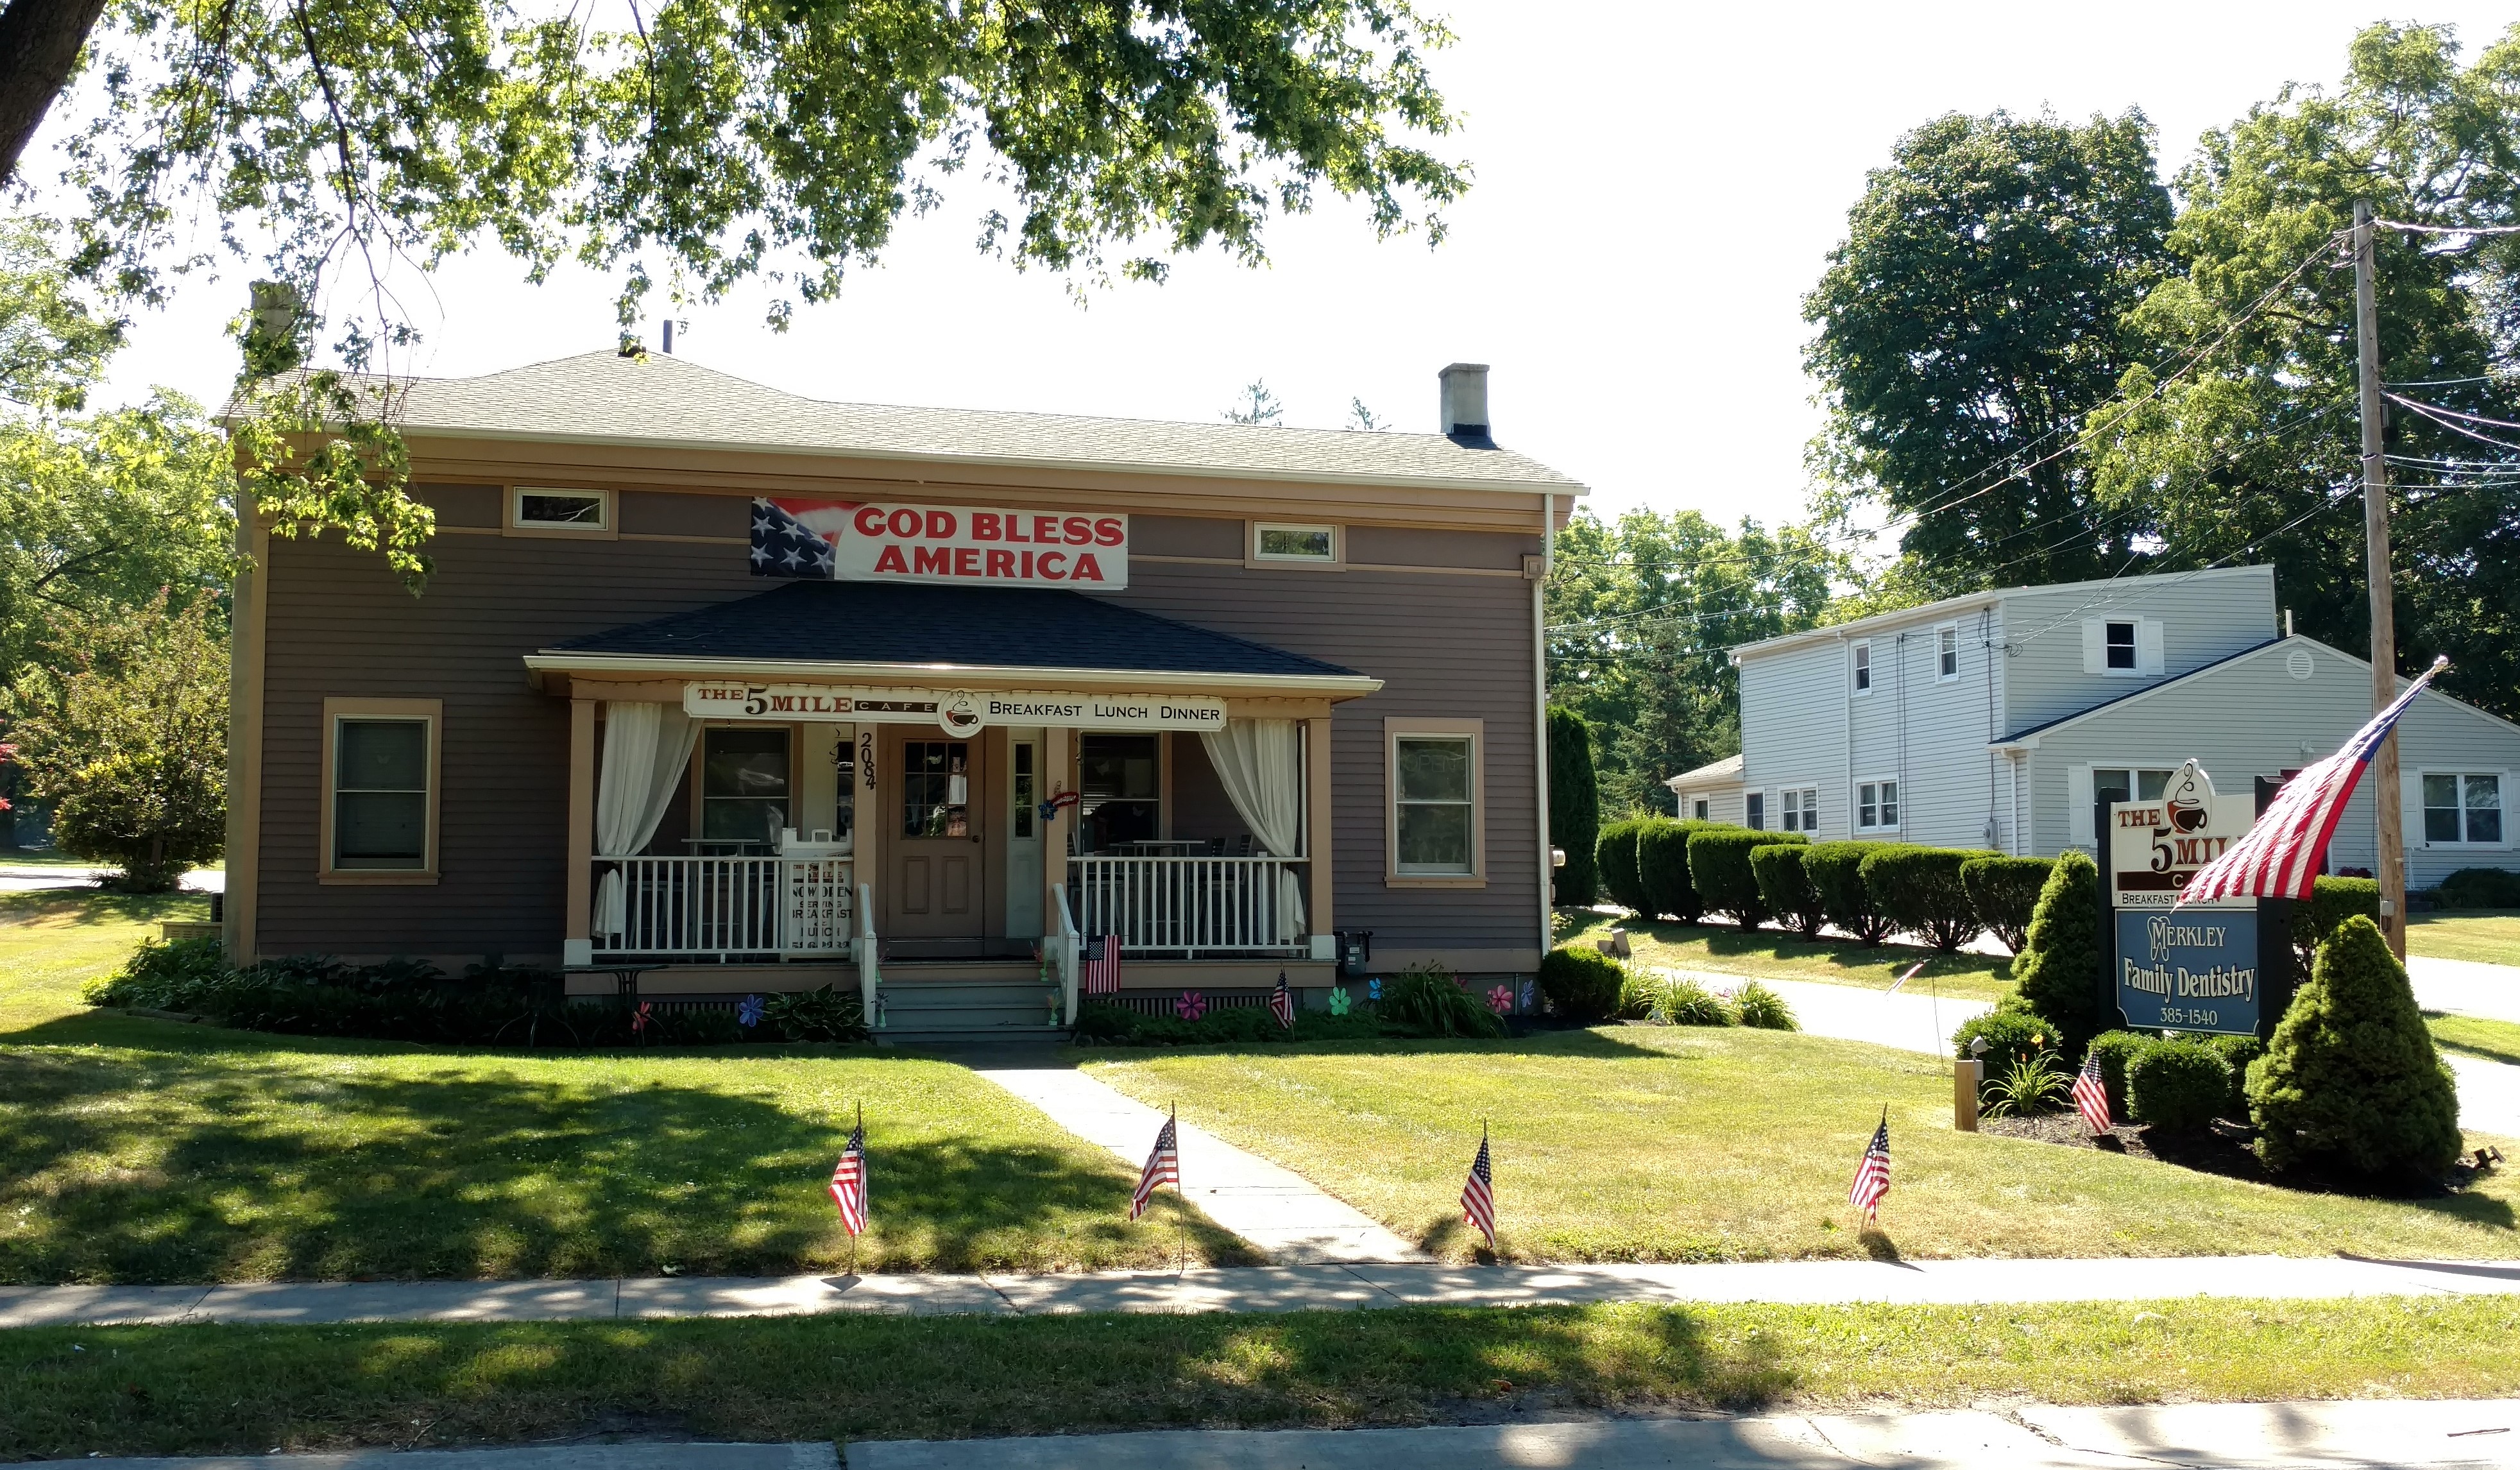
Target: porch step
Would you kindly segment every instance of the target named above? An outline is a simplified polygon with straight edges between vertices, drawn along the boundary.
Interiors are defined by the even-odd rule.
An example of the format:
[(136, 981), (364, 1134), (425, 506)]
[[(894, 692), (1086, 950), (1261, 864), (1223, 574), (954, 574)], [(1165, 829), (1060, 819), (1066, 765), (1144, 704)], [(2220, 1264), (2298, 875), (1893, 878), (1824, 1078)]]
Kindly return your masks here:
[(1048, 1005), (1053, 991), (1041, 984), (1027, 964), (1014, 980), (904, 980), (888, 969), (883, 982), (884, 1027), (877, 1033), (878, 1039), (983, 1038), (993, 1036), (1033, 1041), (1057, 1037), (1063, 1029), (1053, 1021)]
[(995, 959), (944, 959), (884, 957), (878, 966), (887, 987), (897, 982), (923, 987), (939, 983), (1039, 984), (1040, 964), (1028, 958)]

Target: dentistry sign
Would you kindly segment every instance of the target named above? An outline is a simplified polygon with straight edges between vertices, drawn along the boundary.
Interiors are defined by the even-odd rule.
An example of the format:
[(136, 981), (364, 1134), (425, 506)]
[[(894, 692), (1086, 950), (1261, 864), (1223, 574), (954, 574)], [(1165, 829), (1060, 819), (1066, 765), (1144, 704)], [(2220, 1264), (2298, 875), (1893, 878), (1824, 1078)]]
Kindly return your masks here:
[(776, 497), (753, 500), (748, 557), (754, 575), (788, 578), (890, 581), (1115, 590), (1128, 585), (1129, 517), (1078, 507), (1052, 509), (916, 505)]
[(2259, 899), (2244, 896), (2172, 906), (2194, 872), (2223, 853), (2256, 820), (2254, 798), (2218, 796), (2204, 768), (2191, 759), (2174, 773), (2157, 799), (2107, 804), (2100, 813), (2102, 879), (2113, 950), (2108, 988), (2129, 1029), (2259, 1035), (2268, 979), (2288, 967), (2280, 957), (2271, 966), (2262, 953), (2262, 942), (2271, 939), (2289, 952), (2285, 923), (2262, 935)]

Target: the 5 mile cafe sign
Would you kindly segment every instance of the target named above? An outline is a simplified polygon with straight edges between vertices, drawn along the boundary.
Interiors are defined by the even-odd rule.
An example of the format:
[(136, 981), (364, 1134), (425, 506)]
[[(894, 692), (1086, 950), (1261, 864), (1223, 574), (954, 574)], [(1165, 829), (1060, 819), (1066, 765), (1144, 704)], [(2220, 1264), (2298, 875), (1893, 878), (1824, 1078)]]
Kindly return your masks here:
[[(2129, 1028), (2259, 1035), (2267, 1009), (2267, 981), (2289, 973), (2288, 915), (2262, 914), (2256, 897), (2232, 897), (2173, 906), (2185, 883), (2246, 832), (2256, 817), (2252, 797), (2218, 795), (2203, 767), (2191, 759), (2174, 773), (2157, 799), (2107, 804), (2100, 809), (2100, 855), (2107, 911), (2103, 937), (2110, 946), (2107, 990)], [(2269, 944), (2280, 947), (2270, 964)]]

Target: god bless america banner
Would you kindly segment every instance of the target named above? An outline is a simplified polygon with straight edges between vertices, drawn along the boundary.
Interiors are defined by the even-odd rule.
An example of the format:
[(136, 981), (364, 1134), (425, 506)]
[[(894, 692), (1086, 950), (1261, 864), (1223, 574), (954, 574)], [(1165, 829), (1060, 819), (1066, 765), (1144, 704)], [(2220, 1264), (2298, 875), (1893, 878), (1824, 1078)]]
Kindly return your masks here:
[(753, 574), (772, 577), (1118, 588), (1127, 586), (1128, 517), (1103, 513), (924, 506), (761, 497), (753, 502), (749, 557)]

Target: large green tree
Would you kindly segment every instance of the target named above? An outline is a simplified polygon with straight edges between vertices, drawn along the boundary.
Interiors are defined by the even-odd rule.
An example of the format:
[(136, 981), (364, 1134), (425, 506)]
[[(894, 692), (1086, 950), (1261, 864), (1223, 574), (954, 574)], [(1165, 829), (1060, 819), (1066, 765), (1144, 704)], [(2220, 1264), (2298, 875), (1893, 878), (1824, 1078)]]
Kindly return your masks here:
[[(2447, 229), (2520, 226), (2520, 26), (2465, 66), (2449, 27), (2375, 25), (2355, 37), (2342, 86), (2293, 90), (2211, 134), (2178, 183), (2184, 204), (2169, 245), (2185, 269), (2156, 289), (2130, 321), (2164, 359), (2197, 358), (2188, 371), (2131, 371), (2096, 457), (2100, 492), (2112, 507), (2142, 516), (2159, 535), (2162, 571), (2234, 561), (2272, 562), (2300, 630), (2360, 654), (2368, 650), (2359, 455), (2353, 277), (2343, 240), (2355, 200), (2368, 200), (2384, 219)], [(2398, 649), (2408, 667), (2448, 652), (2455, 693), (2508, 715), (2520, 708), (2520, 432), (2392, 406), (2389, 426)], [(2404, 395), (2452, 412), (2520, 421), (2520, 236), (2380, 231), (2375, 255), (2383, 374)]]
[[(412, 333), (386, 263), (428, 265), (476, 247), (510, 253), (533, 280), (575, 260), (614, 279), (625, 328), (652, 299), (713, 300), (747, 281), (767, 286), (774, 322), (838, 290), (844, 269), (878, 257), (903, 211), (934, 208), (958, 171), (985, 174), (1003, 207), (977, 208), (981, 249), (1080, 280), (1162, 276), (1167, 256), (1211, 246), (1255, 262), (1272, 216), (1308, 209), (1322, 190), (1363, 201), (1378, 231), (1440, 234), (1440, 210), (1466, 187), (1466, 168), (1432, 150), (1454, 122), (1424, 65), (1447, 34), (1402, 0), (638, 0), (619, 10), (472, 0), (9, 0), (0, 13), (0, 176), (11, 172), (84, 46), (87, 80), (68, 92), (68, 181), (83, 202), (76, 265), (122, 299), (158, 299), (184, 270), (224, 258), (249, 261), (269, 283), (247, 336), (248, 368), (265, 374), (305, 360), (380, 370)], [(417, 577), (429, 523), (405, 496), (390, 396), (291, 378), (257, 401), (270, 433), (244, 436), (249, 485), (282, 525), (340, 526)]]
[(1589, 721), (1597, 746), (1598, 807), (1606, 813), (1674, 809), (1663, 779), (1739, 750), (1737, 676), (1725, 655), (1732, 646), (1816, 624), (1829, 604), (1831, 579), (1844, 570), (1842, 558), (1801, 527), (1770, 530), (1746, 520), (1733, 535), (1692, 510), (1664, 515), (1641, 508), (1609, 524), (1580, 512), (1560, 535), (1546, 596), (1550, 697)]
[(2088, 410), (2107, 399), (2135, 358), (2125, 316), (2165, 275), (2172, 202), (2157, 176), (2150, 125), (2138, 112), (2077, 123), (1998, 114), (1943, 116), (1901, 138), (1849, 214), (1848, 231), (1803, 309), (1818, 329), (1805, 363), (1822, 386), (1829, 419), (1811, 455), (1827, 491), (1822, 503), (1842, 524), (1869, 503), (1891, 512), (1903, 529), (1898, 578), (1924, 599), (1984, 586), (2107, 575), (2127, 560), (2139, 527), (2106, 522), (2095, 500), (2087, 459), (2072, 450)]

